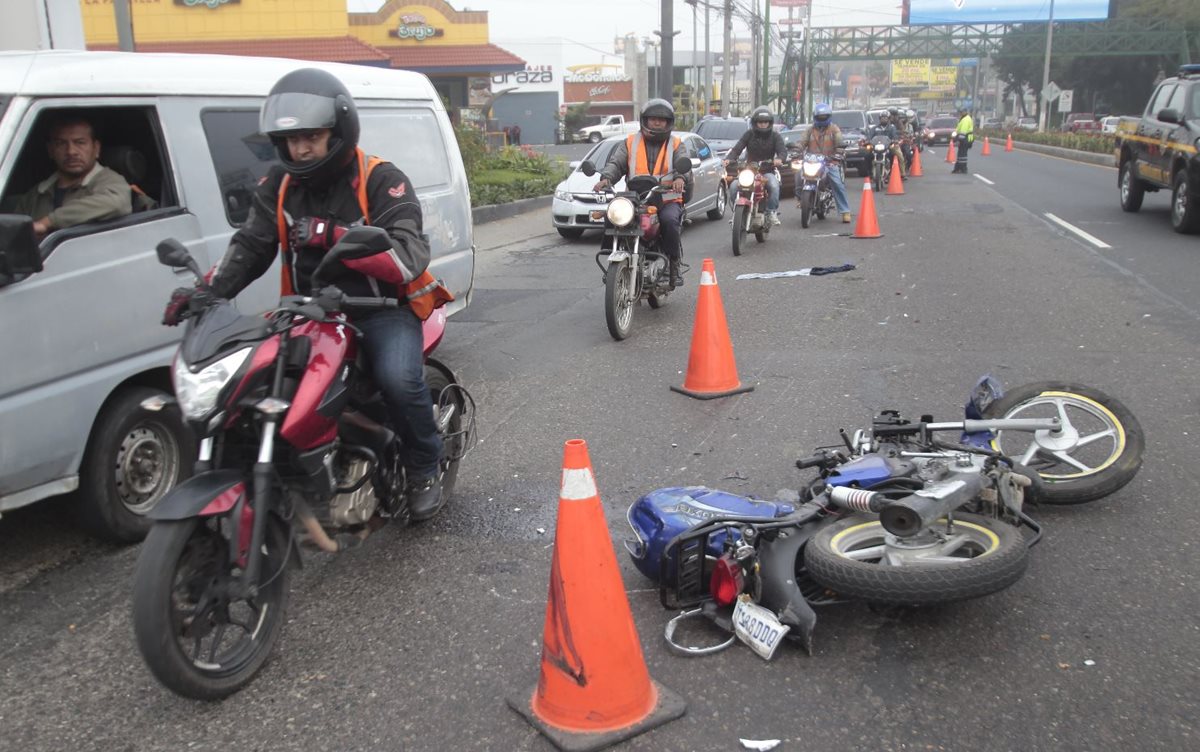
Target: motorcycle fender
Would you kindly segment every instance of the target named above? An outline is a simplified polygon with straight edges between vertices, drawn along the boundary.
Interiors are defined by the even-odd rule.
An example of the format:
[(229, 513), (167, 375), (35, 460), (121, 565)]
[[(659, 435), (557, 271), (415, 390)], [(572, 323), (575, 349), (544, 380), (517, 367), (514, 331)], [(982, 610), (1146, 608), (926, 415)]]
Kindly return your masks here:
[(802, 188), (803, 191), (812, 191), (816, 189), (816, 185), (812, 183), (805, 183)]
[(750, 199), (740, 195), (736, 202), (736, 206), (750, 206), (752, 202)]
[(758, 556), (762, 589), (759, 603), (777, 614), (781, 622), (792, 627), (788, 636), (797, 638), (808, 653), (812, 655), (812, 633), (816, 623), (816, 614), (804, 597), (796, 581), (797, 558), (802, 555), (803, 546), (821, 526), (810, 524), (785, 530), (772, 540), (763, 540), (759, 547)]
[(610, 265), (628, 260), (631, 255), (628, 251), (622, 250), (613, 250), (608, 257), (608, 262)]
[(246, 495), (246, 479), (241, 471), (229, 469), (205, 472), (192, 477), (173, 488), (146, 516), (150, 519), (161, 521), (181, 520), (199, 516), (211, 516), (225, 513), (232, 509), (239, 499)]

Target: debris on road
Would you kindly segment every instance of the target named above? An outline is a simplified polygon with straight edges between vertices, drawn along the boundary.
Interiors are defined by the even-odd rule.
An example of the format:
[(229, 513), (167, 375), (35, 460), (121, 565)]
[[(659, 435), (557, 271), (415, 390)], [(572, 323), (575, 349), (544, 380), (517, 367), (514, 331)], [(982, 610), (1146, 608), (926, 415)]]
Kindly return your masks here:
[(853, 270), (857, 268), (854, 264), (847, 263), (839, 266), (829, 267), (815, 267), (779, 272), (747, 273), (736, 276), (735, 280), (771, 279), (804, 276), (820, 276)]
[(740, 738), (738, 739), (745, 749), (765, 751), (773, 749), (781, 743), (780, 739), (764, 740), (752, 740)]

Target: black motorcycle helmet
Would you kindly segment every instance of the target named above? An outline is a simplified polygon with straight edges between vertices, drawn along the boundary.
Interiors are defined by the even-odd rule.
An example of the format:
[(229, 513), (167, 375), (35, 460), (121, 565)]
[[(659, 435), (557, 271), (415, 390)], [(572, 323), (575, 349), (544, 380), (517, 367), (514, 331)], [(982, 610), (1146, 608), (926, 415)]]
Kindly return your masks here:
[[(271, 139), (283, 165), (290, 175), (299, 180), (321, 182), (329, 179), (353, 160), (360, 133), (359, 120), (356, 107), (346, 87), (332, 74), (320, 69), (306, 68), (290, 72), (276, 82), (263, 105), (260, 117), (260, 131)], [(327, 155), (321, 159), (308, 162), (292, 162), (286, 140), (287, 135), (326, 127), (332, 131)]]
[[(675, 112), (672, 104), (660, 97), (647, 101), (642, 110), (639, 119), (643, 136), (647, 141), (657, 143), (665, 141), (671, 133), (675, 119)], [(667, 125), (662, 129), (651, 128), (647, 123), (648, 119), (653, 117), (667, 119)]]
[[(760, 137), (764, 137), (772, 132), (774, 121), (774, 117), (772, 112), (766, 106), (762, 106), (755, 109), (751, 116), (751, 126), (756, 135)], [(765, 123), (766, 127), (760, 127)]]

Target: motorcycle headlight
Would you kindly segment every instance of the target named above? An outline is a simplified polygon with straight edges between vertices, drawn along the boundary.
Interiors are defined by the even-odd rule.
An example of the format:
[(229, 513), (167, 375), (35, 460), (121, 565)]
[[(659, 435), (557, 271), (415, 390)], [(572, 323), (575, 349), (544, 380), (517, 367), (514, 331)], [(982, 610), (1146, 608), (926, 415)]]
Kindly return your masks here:
[(616, 227), (624, 227), (629, 225), (633, 220), (636, 212), (633, 202), (623, 197), (619, 197), (612, 200), (608, 205), (606, 215), (610, 223)]
[(791, 167), (794, 172), (800, 169), (802, 164), (800, 160), (793, 160), (791, 163)]
[(879, 151), (881, 152), (885, 150), (885, 145), (881, 143), (877, 143), (873, 146), (875, 151)]
[(739, 185), (743, 188), (749, 188), (753, 186), (755, 174), (752, 170), (747, 169), (739, 172), (737, 179)]
[(253, 348), (246, 347), (213, 363), (196, 373), (190, 371), (182, 357), (176, 357), (173, 372), (173, 379), (176, 395), (184, 416), (191, 420), (201, 420), (215, 409), (219, 393), (229, 382), (250, 354)]
[(814, 162), (808, 162), (803, 165), (803, 173), (805, 177), (817, 177), (820, 173), (822, 166), (820, 163)]

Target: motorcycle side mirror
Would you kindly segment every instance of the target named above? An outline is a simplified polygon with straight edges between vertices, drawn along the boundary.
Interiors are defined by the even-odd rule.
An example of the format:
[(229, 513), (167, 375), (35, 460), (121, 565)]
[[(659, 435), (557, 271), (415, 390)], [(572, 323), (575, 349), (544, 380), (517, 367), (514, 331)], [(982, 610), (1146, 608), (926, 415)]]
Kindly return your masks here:
[(673, 167), (675, 172), (680, 175), (683, 175), (691, 172), (693, 168), (693, 164), (691, 159), (685, 155), (682, 155), (674, 160)]
[(167, 238), (157, 244), (156, 251), (158, 259), (161, 264), (175, 268), (185, 268), (189, 270), (198, 278), (202, 276), (197, 263), (180, 241), (174, 238)]
[(579, 170), (585, 175), (590, 177), (596, 174), (597, 170), (594, 164), (589, 160), (584, 160), (579, 166)]

